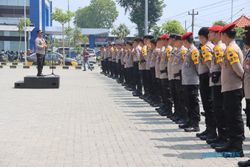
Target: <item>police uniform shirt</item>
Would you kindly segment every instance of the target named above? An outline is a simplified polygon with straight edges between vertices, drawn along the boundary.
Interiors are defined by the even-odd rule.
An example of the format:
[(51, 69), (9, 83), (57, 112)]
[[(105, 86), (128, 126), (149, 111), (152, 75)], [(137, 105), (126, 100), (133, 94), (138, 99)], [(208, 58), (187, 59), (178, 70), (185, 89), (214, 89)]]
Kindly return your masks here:
[(133, 62), (135, 63), (139, 61), (136, 50), (136, 48), (133, 48), (132, 50)]
[(154, 49), (151, 53), (150, 64), (150, 68), (155, 68), (156, 56), (156, 49)]
[(139, 70), (146, 70), (146, 62), (145, 58), (147, 50), (146, 48), (146, 44), (143, 48), (140, 46), (139, 45), (137, 49), (137, 53), (139, 56)]
[(246, 54), (244, 62), (244, 73), (245, 71), (244, 76), (244, 86), (245, 98), (250, 100), (250, 48)]
[[(220, 41), (217, 43), (218, 44), (214, 46), (213, 50), (213, 54), (211, 62), (210, 72), (213, 76), (213, 73), (220, 72), (221, 72), (221, 66), (220, 64), (222, 63), (224, 56), (225, 51), (226, 49), (226, 45)], [(212, 85), (210, 86), (217, 86), (221, 85), (221, 76), (219, 76), (217, 83), (212, 82)], [(211, 77), (213, 77), (212, 75)]]
[(155, 52), (156, 56), (155, 61), (155, 74), (156, 78), (160, 79), (160, 67), (161, 53), (161, 49), (160, 48), (156, 48)]
[(208, 61), (204, 59), (206, 58), (204, 57), (203, 57), (205, 50), (204, 52), (205, 48), (207, 52), (211, 53), (213, 50), (212, 44), (210, 41), (208, 42), (203, 46), (201, 48), (201, 54), (199, 58), (199, 62), (198, 71), (199, 75), (206, 73), (209, 73), (210, 64), (206, 63)]
[[(183, 65), (184, 58), (187, 52), (187, 49), (183, 46), (181, 46), (178, 50), (177, 48), (174, 54), (174, 57), (172, 63), (172, 72), (174, 76), (172, 77), (175, 79), (179, 80), (181, 79), (180, 74), (182, 67), (182, 63)], [(179, 75), (175, 75), (177, 74), (179, 73)]]
[(166, 47), (162, 48), (166, 50), (163, 50), (162, 51), (160, 61), (160, 79), (167, 79), (168, 77), (167, 65), (168, 63), (166, 53), (167, 55), (166, 51), (167, 49), (164, 48)]
[(127, 68), (129, 68), (133, 67), (133, 56), (131, 50), (128, 50), (126, 64), (127, 64)]
[(185, 56), (184, 61), (182, 67), (182, 85), (199, 85), (198, 67), (199, 61), (199, 52), (197, 48), (196, 48), (193, 43), (190, 48), (188, 50)]
[[(207, 41), (207, 43), (203, 46), (202, 46), (201, 50), (201, 54), (200, 58), (201, 56), (199, 67), (200, 67), (199, 69), (200, 71), (203, 67), (203, 65), (205, 70), (205, 66), (208, 67), (209, 72), (211, 75), (211, 68), (213, 56), (214, 50), (213, 52), (214, 46), (214, 45), (211, 41)], [(209, 86), (213, 86), (215, 85), (212, 81), (212, 77), (210, 77), (209, 80)], [(198, 73), (201, 74), (206, 73), (206, 69), (205, 71)]]
[(234, 90), (241, 89), (242, 87), (242, 80), (244, 71), (243, 70), (243, 54), (241, 50), (234, 40), (227, 46), (225, 56), (222, 65), (221, 80), (222, 88), (222, 92), (232, 91)]
[(168, 71), (168, 78), (169, 80), (173, 80), (174, 79), (173, 66), (172, 65), (176, 51), (178, 49), (171, 47), (172, 48), (169, 56), (167, 56), (168, 58), (168, 69), (167, 67)]
[(45, 55), (46, 48), (44, 48), (44, 45), (46, 45), (46, 43), (44, 39), (42, 38), (37, 37), (35, 40), (36, 52), (38, 54)]
[(117, 51), (116, 55), (117, 53), (116, 58), (116, 63), (119, 63), (119, 61), (121, 58), (121, 49), (117, 49)]

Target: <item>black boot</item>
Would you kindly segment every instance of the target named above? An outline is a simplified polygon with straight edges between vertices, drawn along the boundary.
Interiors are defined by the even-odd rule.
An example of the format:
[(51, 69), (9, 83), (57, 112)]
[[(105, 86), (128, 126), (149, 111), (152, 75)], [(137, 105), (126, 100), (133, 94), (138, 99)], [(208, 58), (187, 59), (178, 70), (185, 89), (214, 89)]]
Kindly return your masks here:
[(239, 161), (238, 164), (239, 167), (250, 167), (250, 160), (246, 160), (248, 161)]
[(221, 152), (223, 155), (223, 157), (244, 157), (244, 155), (242, 147), (242, 142), (232, 142), (231, 141), (227, 142), (224, 146), (220, 147), (216, 147), (215, 150), (217, 152)]
[(196, 123), (194, 124), (190, 127), (184, 129), (185, 132), (199, 132), (200, 130), (199, 125), (200, 124)]
[(206, 130), (200, 133), (198, 133), (197, 132), (196, 137), (199, 137), (207, 134), (208, 132), (207, 128)]

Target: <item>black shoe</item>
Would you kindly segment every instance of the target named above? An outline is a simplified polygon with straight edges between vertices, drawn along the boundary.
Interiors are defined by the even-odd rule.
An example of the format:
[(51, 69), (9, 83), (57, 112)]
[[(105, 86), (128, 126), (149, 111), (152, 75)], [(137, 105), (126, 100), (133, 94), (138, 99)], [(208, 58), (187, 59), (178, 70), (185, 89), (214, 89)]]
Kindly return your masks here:
[(190, 126), (192, 127), (185, 128), (184, 131), (187, 132), (199, 132), (200, 130), (199, 126)]
[(216, 134), (208, 133), (206, 135), (200, 136), (201, 141), (202, 140), (215, 139), (217, 138), (217, 135)]
[(207, 134), (208, 133), (207, 130), (204, 131), (200, 133), (197, 133), (196, 136), (197, 137), (203, 136)]
[(222, 147), (228, 142), (224, 140), (220, 140), (214, 143), (212, 143), (210, 144), (211, 148), (215, 149), (216, 148)]
[(179, 119), (179, 120), (174, 123), (181, 125), (179, 124), (185, 124), (186, 122), (187, 121), (183, 119)]
[(250, 160), (246, 160), (248, 161), (239, 161), (238, 164), (239, 167), (250, 167)]
[(190, 127), (190, 124), (188, 123), (184, 124), (179, 125), (180, 130), (181, 129), (184, 129)]
[(218, 138), (206, 139), (206, 143), (209, 144), (216, 143), (220, 141), (221, 140), (217, 137)]
[(229, 141), (230, 142), (227, 142), (224, 146), (220, 147), (216, 147), (215, 150), (217, 152), (221, 152), (223, 155), (223, 157), (243, 157), (244, 155), (242, 148), (242, 143), (233, 143)]

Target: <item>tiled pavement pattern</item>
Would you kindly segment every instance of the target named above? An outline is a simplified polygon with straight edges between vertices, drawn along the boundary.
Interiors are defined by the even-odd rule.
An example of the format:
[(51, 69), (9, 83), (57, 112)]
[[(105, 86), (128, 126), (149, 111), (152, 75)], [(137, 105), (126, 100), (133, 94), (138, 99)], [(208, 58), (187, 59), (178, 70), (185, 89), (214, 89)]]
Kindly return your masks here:
[[(130, 92), (127, 91), (113, 80), (102, 75), (100, 75), (98, 70), (91, 72), (84, 72), (80, 70), (56, 70), (57, 74), (61, 75), (61, 85), (60, 89), (54, 90), (47, 89), (43, 90), (29, 89), (18, 90), (13, 88), (14, 81), (23, 79), (24, 75), (35, 74), (35, 68), (29, 69), (19, 69), (12, 69), (6, 68), (0, 69), (0, 167), (182, 167), (232, 167), (236, 166), (238, 160), (243, 160), (250, 156), (250, 134), (248, 129), (246, 129), (246, 139), (244, 147), (246, 158), (224, 159), (226, 158), (205, 158), (202, 154), (213, 152), (204, 141), (201, 141), (194, 137), (196, 133), (185, 133), (169, 120), (163, 117), (158, 116), (154, 109), (140, 99), (132, 97)], [(204, 129), (204, 121), (201, 122), (202, 129)], [(44, 73), (49, 73), (49, 69), (46, 68)]]

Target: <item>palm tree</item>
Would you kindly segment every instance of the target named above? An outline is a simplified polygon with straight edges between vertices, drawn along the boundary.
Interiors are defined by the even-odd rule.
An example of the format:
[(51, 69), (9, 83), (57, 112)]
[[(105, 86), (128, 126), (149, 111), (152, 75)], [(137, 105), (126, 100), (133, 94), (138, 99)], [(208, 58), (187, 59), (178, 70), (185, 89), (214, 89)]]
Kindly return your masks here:
[(24, 19), (26, 18), (21, 18), (18, 24), (17, 25), (18, 30), (20, 39), (19, 42), (19, 46), (18, 51), (20, 52), (21, 43), (21, 39), (22, 35), (21, 37), (22, 32), (25, 33), (24, 29), (25, 25), (25, 21), (26, 22), (26, 26), (30, 26), (31, 24), (31, 22), (29, 18)]

